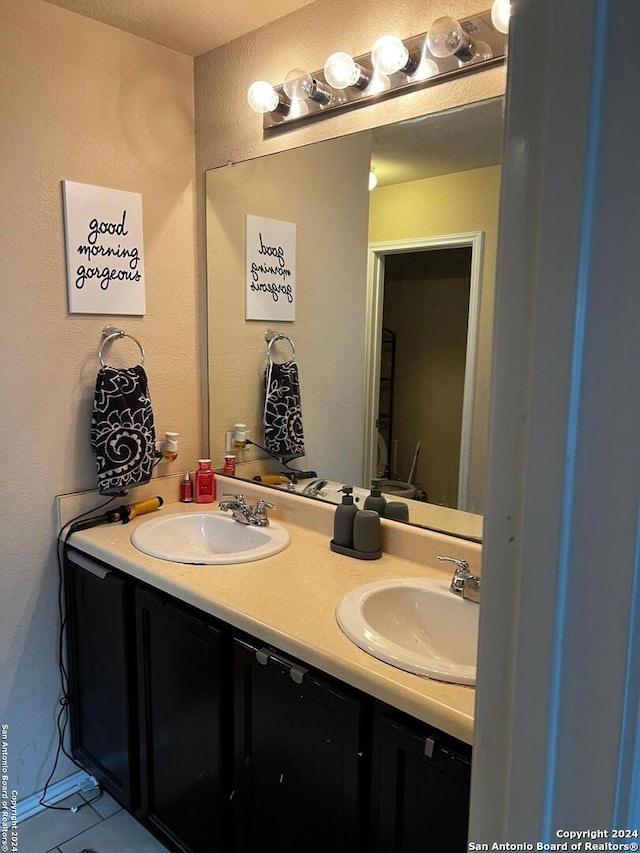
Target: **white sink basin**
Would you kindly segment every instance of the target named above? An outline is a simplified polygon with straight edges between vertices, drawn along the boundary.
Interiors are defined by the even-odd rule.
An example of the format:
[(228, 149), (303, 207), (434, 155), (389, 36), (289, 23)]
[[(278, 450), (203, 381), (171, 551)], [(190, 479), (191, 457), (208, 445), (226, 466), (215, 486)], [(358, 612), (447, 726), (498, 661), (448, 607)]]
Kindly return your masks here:
[(359, 647), (373, 656), (402, 670), (443, 681), (474, 686), (476, 679), (476, 671), (479, 606), (455, 595), (449, 590), (449, 580), (411, 578), (373, 582), (357, 588), (346, 595), (340, 602), (336, 611), (337, 621), (344, 633)]
[(274, 555), (286, 548), (290, 540), (288, 532), (277, 523), (271, 522), (269, 526), (264, 528), (239, 523), (225, 513), (213, 511), (186, 514), (178, 513), (158, 517), (140, 524), (131, 535), (131, 542), (139, 550), (151, 556), (174, 562), (209, 565), (235, 564), (258, 560)]

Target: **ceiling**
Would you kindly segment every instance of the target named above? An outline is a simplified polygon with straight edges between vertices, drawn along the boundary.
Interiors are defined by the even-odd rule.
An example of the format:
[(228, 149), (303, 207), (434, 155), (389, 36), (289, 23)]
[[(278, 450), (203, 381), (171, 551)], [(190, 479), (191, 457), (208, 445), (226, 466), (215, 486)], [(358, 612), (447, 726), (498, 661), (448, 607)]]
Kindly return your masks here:
[(502, 159), (504, 98), (495, 98), (424, 117), (375, 128), (372, 133), (372, 154), (371, 163), (378, 179), (378, 186), (401, 183), (500, 164)]
[(50, 3), (139, 36), (190, 56), (196, 56), (310, 4), (314, 0), (45, 0)]

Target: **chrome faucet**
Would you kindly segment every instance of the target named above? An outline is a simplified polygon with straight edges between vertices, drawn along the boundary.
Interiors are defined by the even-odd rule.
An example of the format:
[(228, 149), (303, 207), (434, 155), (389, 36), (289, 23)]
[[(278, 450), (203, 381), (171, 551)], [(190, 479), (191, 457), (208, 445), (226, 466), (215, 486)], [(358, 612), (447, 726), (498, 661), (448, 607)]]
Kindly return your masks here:
[(263, 527), (268, 527), (270, 522), (267, 513), (267, 509), (275, 509), (276, 505), (261, 499), (257, 501), (255, 508), (251, 507), (246, 501), (242, 494), (223, 494), (223, 497), (227, 497), (233, 500), (223, 501), (218, 504), (221, 511), (231, 511), (233, 517), (238, 523)]
[(480, 603), (481, 578), (477, 575), (469, 572), (469, 565), (467, 560), (453, 557), (437, 555), (438, 561), (453, 562), (456, 566), (451, 582), (450, 591), (466, 600), (476, 603)]
[(327, 484), (327, 480), (323, 479), (316, 479), (304, 487), (301, 493), (302, 494), (314, 497), (319, 496), (326, 496), (326, 492), (323, 490)]

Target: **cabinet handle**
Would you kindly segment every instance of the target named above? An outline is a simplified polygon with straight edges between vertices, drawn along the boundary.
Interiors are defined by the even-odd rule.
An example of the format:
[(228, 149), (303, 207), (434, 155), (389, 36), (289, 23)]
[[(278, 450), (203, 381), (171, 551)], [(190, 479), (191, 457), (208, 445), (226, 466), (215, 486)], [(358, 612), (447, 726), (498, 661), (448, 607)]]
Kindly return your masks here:
[(424, 752), (425, 756), (429, 758), (433, 758), (434, 752), (437, 745), (439, 738), (431, 736), (427, 736), (425, 740)]
[(289, 669), (290, 678), (297, 684), (302, 684), (305, 675), (308, 671), (308, 669), (297, 664), (282, 656), (275, 654), (268, 647), (263, 647), (255, 651), (256, 660), (265, 667), (271, 660)]
[(112, 570), (106, 567), (94, 562), (83, 555), (78, 553), (69, 558), (70, 562), (89, 572), (100, 579), (103, 579), (112, 573)]

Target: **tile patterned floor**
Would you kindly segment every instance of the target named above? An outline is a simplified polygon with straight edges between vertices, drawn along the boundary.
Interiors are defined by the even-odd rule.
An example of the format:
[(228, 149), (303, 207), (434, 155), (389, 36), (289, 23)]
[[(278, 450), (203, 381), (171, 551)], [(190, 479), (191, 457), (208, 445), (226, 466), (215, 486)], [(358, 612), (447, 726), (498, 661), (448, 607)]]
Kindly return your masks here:
[[(101, 798), (74, 813), (67, 811), (45, 810), (18, 825), (18, 853), (80, 853), (86, 849), (94, 853), (166, 853), (166, 848), (151, 835), (132, 817), (119, 806), (106, 792)], [(55, 805), (71, 807), (91, 799), (96, 795), (89, 794), (76, 794)]]

